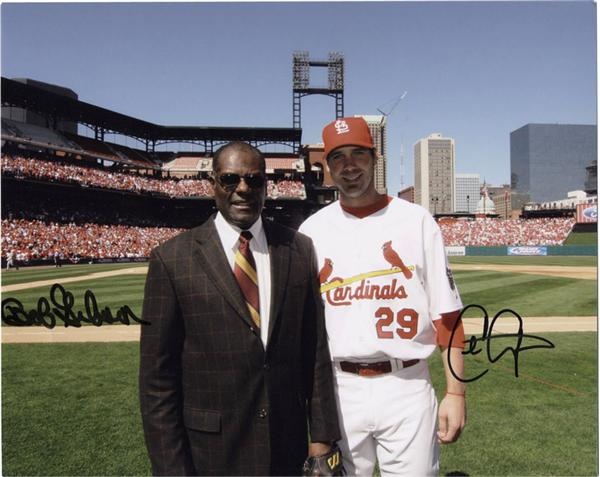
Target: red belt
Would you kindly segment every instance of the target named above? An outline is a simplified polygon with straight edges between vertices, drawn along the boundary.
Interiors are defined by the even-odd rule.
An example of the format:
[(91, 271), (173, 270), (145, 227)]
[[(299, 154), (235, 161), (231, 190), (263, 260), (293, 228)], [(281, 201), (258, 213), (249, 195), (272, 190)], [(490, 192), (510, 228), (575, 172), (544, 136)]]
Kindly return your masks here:
[[(357, 374), (361, 376), (373, 376), (385, 374), (392, 372), (392, 365), (390, 361), (384, 361), (371, 363), (367, 363), (344, 361), (338, 363), (340, 364), (341, 371)], [(402, 361), (403, 369), (416, 365), (421, 360), (417, 359)]]

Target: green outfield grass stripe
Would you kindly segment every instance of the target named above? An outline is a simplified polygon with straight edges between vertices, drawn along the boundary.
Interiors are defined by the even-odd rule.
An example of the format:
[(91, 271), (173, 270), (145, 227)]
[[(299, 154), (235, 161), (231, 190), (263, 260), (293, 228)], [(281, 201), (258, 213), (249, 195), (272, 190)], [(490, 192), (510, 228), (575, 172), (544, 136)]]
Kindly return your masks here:
[(90, 265), (86, 264), (78, 265), (66, 265), (60, 268), (49, 266), (21, 267), (18, 271), (13, 269), (7, 271), (3, 270), (1, 274), (1, 281), (3, 286), (15, 284), (32, 282), (40, 280), (59, 279), (73, 277), (79, 277), (99, 272), (104, 272), (131, 268), (148, 267), (147, 262), (140, 262), (136, 263), (110, 264), (96, 264)]

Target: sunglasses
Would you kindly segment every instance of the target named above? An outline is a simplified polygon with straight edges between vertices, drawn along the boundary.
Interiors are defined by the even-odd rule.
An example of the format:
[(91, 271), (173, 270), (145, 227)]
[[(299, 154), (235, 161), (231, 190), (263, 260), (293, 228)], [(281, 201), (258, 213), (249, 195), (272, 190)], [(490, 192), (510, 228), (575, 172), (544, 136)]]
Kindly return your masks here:
[(217, 176), (217, 182), (225, 189), (233, 189), (237, 188), (242, 178), (246, 184), (249, 188), (256, 189), (263, 187), (265, 183), (265, 176), (262, 174), (249, 174), (242, 176), (238, 174), (232, 173), (225, 173)]

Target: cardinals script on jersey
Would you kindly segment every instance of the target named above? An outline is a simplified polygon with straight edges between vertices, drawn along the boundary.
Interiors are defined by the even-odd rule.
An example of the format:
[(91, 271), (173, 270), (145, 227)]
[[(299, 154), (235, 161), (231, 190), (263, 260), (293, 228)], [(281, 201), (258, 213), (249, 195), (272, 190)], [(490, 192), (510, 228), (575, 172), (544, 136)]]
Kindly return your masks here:
[(369, 216), (360, 219), (343, 211), (339, 203), (332, 204), (311, 217), (299, 229), (313, 239), (319, 260), (321, 291), (326, 308), (327, 326), (332, 357), (339, 359), (350, 358), (357, 359), (387, 356), (406, 360), (427, 358), (435, 348), (435, 333), (433, 322), (443, 313), (461, 308), (461, 302), (456, 290), (451, 284), (446, 272), (447, 265), (439, 227), (427, 212), (419, 206), (394, 198), (385, 208)]

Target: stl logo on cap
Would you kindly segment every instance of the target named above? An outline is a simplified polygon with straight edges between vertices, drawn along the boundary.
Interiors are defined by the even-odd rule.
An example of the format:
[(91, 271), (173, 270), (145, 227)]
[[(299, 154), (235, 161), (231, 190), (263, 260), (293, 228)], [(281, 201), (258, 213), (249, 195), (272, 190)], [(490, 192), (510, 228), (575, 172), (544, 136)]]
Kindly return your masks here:
[(344, 134), (349, 132), (350, 130), (349, 126), (345, 120), (336, 120), (334, 126), (336, 130), (337, 134)]
[(324, 157), (327, 158), (331, 151), (339, 147), (352, 145), (372, 149), (374, 148), (373, 140), (367, 122), (361, 117), (347, 117), (343, 118), (339, 118), (327, 124), (324, 128), (322, 134), (324, 146)]

